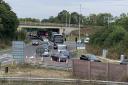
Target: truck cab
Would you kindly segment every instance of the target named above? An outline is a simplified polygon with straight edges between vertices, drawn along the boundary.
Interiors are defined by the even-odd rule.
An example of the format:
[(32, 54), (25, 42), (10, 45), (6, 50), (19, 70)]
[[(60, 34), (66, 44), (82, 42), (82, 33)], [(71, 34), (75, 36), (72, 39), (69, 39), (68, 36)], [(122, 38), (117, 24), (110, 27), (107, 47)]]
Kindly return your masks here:
[(67, 46), (63, 44), (58, 44), (57, 48), (58, 46), (58, 52), (65, 51), (67, 50)]

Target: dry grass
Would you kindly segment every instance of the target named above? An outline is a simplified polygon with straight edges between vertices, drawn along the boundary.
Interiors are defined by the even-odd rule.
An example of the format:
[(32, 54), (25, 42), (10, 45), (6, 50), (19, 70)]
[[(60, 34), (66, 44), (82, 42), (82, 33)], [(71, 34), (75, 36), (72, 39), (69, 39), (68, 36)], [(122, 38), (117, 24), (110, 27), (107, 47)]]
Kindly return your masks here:
[(72, 77), (72, 73), (70, 71), (58, 70), (54, 69), (44, 68), (30, 67), (26, 67), (18, 66), (20, 67), (14, 66), (9, 66), (9, 73), (7, 74), (3, 73), (5, 72), (3, 71), (0, 72), (0, 76), (9, 76), (24, 77), (36, 77), (51, 78), (71, 78)]

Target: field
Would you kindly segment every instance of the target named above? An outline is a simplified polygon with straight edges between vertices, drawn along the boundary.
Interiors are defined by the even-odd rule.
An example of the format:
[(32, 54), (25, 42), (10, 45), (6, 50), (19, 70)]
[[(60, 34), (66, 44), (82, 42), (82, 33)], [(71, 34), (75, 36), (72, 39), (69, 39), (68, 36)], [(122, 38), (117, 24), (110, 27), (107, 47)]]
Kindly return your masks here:
[(16, 65), (11, 65), (7, 67), (9, 68), (8, 73), (5, 73), (4, 71), (4, 67), (1, 67), (0, 74), (0, 76), (6, 76), (21, 77), (36, 77), (51, 78), (71, 78), (72, 76), (71, 71), (59, 70), (48, 68), (41, 68), (37, 66), (23, 65), (14, 66)]

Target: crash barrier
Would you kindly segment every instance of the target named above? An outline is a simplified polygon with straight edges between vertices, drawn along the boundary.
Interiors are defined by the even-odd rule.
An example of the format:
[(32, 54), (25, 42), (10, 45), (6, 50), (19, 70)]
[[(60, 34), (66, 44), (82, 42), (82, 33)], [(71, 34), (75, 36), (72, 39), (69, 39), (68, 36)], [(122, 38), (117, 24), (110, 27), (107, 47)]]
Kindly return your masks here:
[(0, 85), (128, 85), (128, 83), (124, 82), (116, 82), (108, 81), (104, 81), (90, 80), (92, 81), (88, 80), (74, 79), (67, 79), (53, 78), (40, 78), (26, 77), (0, 77)]
[(73, 61), (73, 75), (77, 77), (86, 79), (91, 80), (97, 80), (112, 81), (128, 81), (128, 65), (124, 65), (116, 64), (109, 63), (95, 62), (81, 60), (75, 59)]

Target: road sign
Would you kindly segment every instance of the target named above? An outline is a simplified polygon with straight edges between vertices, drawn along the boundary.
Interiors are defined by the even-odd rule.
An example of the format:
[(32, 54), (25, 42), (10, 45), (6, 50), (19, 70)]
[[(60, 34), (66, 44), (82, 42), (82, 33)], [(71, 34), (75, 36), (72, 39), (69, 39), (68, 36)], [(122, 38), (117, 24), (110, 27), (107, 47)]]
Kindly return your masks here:
[(12, 52), (13, 58), (16, 62), (17, 63), (24, 63), (24, 58), (25, 58), (24, 54), (24, 50), (25, 44), (23, 41), (13, 41), (12, 44)]
[(77, 42), (77, 49), (85, 49), (85, 43)]

